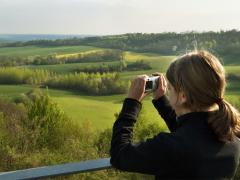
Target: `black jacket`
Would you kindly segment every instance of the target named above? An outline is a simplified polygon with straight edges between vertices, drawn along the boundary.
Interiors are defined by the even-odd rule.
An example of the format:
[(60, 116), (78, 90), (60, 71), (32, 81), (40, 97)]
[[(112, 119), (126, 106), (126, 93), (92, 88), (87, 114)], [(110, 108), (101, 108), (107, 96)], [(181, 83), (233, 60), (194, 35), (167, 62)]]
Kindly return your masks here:
[(239, 163), (240, 147), (240, 141), (236, 136), (232, 142), (224, 143), (219, 141), (213, 132), (208, 126), (207, 119), (213, 112), (194, 112), (183, 115), (177, 118), (175, 112), (170, 106), (167, 98), (164, 96), (157, 100), (153, 100), (153, 104), (166, 123), (171, 132), (170, 133), (162, 132), (152, 138), (138, 144), (132, 143), (132, 136), (134, 124), (141, 108), (141, 103), (133, 99), (127, 98), (124, 101), (122, 109), (113, 127), (113, 131), (110, 151), (111, 157), (110, 161), (113, 166), (121, 170), (150, 174), (155, 175), (157, 179), (231, 179), (233, 178)]

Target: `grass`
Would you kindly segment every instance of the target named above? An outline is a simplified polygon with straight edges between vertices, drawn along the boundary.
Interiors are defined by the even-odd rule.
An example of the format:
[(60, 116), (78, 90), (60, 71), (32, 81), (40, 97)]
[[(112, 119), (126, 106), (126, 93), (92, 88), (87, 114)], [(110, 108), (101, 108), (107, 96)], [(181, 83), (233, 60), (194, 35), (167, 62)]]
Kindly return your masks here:
[[(115, 95), (107, 96), (88, 96), (83, 94), (79, 92), (72, 92), (68, 91), (60, 90), (49, 89), (48, 92), (55, 102), (57, 102), (67, 115), (75, 121), (81, 123), (85, 121), (89, 121), (95, 129), (100, 129), (111, 128), (115, 120), (114, 114), (120, 112), (124, 98), (126, 97), (126, 94)], [(7, 85), (0, 85), (0, 97), (10, 99), (15, 98), (19, 96), (23, 93), (30, 91), (33, 87), (29, 86)], [(151, 102), (151, 97), (150, 95), (143, 100), (143, 107), (149, 122), (156, 122), (160, 124), (160, 126), (165, 126), (164, 122), (160, 117), (157, 112), (154, 108)], [(240, 97), (240, 83), (236, 81), (228, 82), (225, 98), (229, 101), (234, 105), (239, 105)]]
[(102, 49), (98, 48), (93, 48), (93, 50), (82, 51), (75, 53), (60, 54), (55, 57), (58, 58), (62, 58), (66, 57), (67, 58), (72, 57), (76, 57), (80, 54), (82, 53), (87, 54), (89, 54), (94, 53), (98, 51), (102, 51)]
[[(97, 129), (104, 129), (112, 126), (115, 119), (113, 115), (121, 110), (122, 102), (126, 96), (126, 94), (107, 96), (89, 96), (79, 93), (67, 91), (49, 89), (49, 93), (53, 100), (58, 103), (69, 117), (80, 123), (87, 121), (92, 122), (93, 127)], [(174, 56), (161, 56), (157, 54), (149, 53), (145, 53), (125, 52), (125, 56), (124, 59), (128, 62), (132, 62), (140, 60), (146, 61), (150, 63), (152, 69), (147, 71), (135, 71), (121, 72), (120, 75), (123, 79), (130, 79), (140, 74), (145, 74), (149, 75), (155, 72), (166, 72), (169, 65), (176, 57)], [(58, 53), (58, 55), (66, 56), (70, 56), (80, 52), (94, 51), (98, 49), (94, 47), (82, 46), (44, 47), (36, 47), (30, 46), (32, 47), (4, 48), (0, 48), (0, 55), (17, 55), (21, 56), (42, 55), (46, 55), (52, 53)], [(97, 65), (101, 63), (77, 63), (75, 64), (47, 65), (39, 66), (29, 66), (29, 68), (36, 68), (45, 69), (59, 73), (66, 73), (71, 72), (76, 69), (86, 67), (92, 65)], [(11, 99), (19, 96), (23, 93), (27, 92), (33, 88), (32, 86), (0, 85), (0, 97)], [(239, 105), (240, 97), (240, 82), (236, 81), (229, 81), (226, 90), (225, 98), (232, 103)], [(151, 97), (147, 97), (142, 103), (149, 121), (158, 122), (162, 127), (164, 124), (151, 103)], [(225, 67), (227, 73), (240, 74), (240, 66), (228, 66)], [(115, 63), (117, 62), (106, 62), (108, 64)]]
[(76, 71), (76, 69), (81, 69), (86, 67), (99, 65), (104, 64), (110, 64), (108, 65), (119, 63), (116, 61), (112, 61), (114, 62), (102, 62), (98, 63), (100, 62), (84, 63), (77, 63), (65, 64), (49, 65), (40, 65), (36, 66), (32, 65), (33, 66), (24, 66), (32, 69), (43, 69), (47, 70), (60, 74), (65, 74), (67, 73)]
[(239, 112), (240, 110), (240, 82), (236, 80), (232, 81), (228, 81), (227, 84), (225, 96), (225, 99), (231, 103), (233, 105), (238, 108), (239, 108)]
[(65, 55), (69, 54), (69, 55), (82, 52), (97, 50), (101, 49), (102, 48), (98, 48), (89, 46), (69, 46), (51, 47), (32, 46), (25, 46), (23, 47), (8, 47), (0, 48), (0, 56), (9, 56), (24, 57), (40, 55), (42, 56), (46, 56), (50, 54), (55, 54), (55, 53), (59, 55)]
[[(103, 129), (108, 128), (106, 127), (111, 128), (115, 120), (114, 114), (120, 112), (122, 105), (123, 100), (127, 96), (124, 94), (120, 95), (104, 96), (99, 96), (91, 97), (82, 95), (80, 96), (73, 96), (56, 98), (54, 97), (55, 101), (59, 103), (63, 108), (63, 109), (67, 109), (67, 111), (71, 117), (75, 120), (81, 121), (85, 121), (87, 120), (91, 122), (92, 122), (94, 128), (99, 128)], [(151, 97), (147, 97), (143, 102), (143, 105), (146, 110), (147, 108), (146, 115), (148, 118), (149, 116), (149, 121), (153, 122), (157, 122), (161, 124), (163, 126), (158, 115), (156, 110), (154, 109), (152, 104), (151, 103)]]
[[(114, 114), (120, 112), (122, 105), (123, 100), (127, 96), (124, 94), (119, 95), (103, 96), (90, 96), (84, 95), (80, 93), (66, 91), (60, 90), (49, 89), (48, 91), (53, 100), (59, 104), (59, 105), (70, 118), (77, 122), (82, 123), (85, 121), (89, 121), (95, 129), (100, 129), (111, 128), (115, 120)], [(8, 85), (0, 85), (0, 97), (3, 98), (12, 99), (18, 97), (22, 94), (29, 91), (34, 88), (30, 86)], [(164, 125), (161, 120), (156, 111), (151, 104), (151, 97), (147, 97), (143, 102), (144, 109), (147, 109), (146, 114), (150, 122), (158, 122), (161, 126), (165, 126)]]
[(227, 73), (231, 73), (240, 75), (240, 65), (237, 65), (233, 66), (227, 65), (228, 66), (224, 66)]
[(126, 52), (125, 54), (125, 58), (127, 62), (130, 62), (142, 60), (149, 63), (152, 68), (151, 72), (166, 72), (167, 69), (170, 64), (176, 57), (177, 56), (162, 56), (157, 54), (151, 53), (140, 53), (130, 52)]
[(238, 95), (240, 98), (240, 82), (237, 80), (233, 80), (231, 81), (227, 81), (226, 93), (235, 94), (233, 95)]
[[(130, 79), (135, 76), (141, 74), (149, 74), (149, 75), (155, 72), (165, 72), (171, 62), (175, 57), (173, 56), (161, 56), (156, 54), (148, 53), (140, 53), (126, 52), (125, 55), (125, 61), (128, 62), (132, 62), (136, 61), (141, 60), (148, 62), (149, 62), (152, 69), (147, 71), (134, 71), (122, 72), (120, 73), (122, 78), (125, 79)], [(96, 66), (97, 65), (103, 64), (103, 62), (95, 62), (93, 63), (78, 63), (68, 64), (48, 65), (26, 66), (29, 68), (36, 69), (44, 69), (52, 71), (58, 73), (62, 74), (72, 72), (78, 68), (83, 68), (92, 65)], [(113, 64), (118, 62), (104, 62), (104, 64)]]
[(13, 99), (20, 96), (20, 95), (29, 91), (34, 88), (35, 87), (33, 87), (29, 85), (20, 85), (22, 86), (14, 85), (0, 85), (0, 97), (6, 99)]
[(155, 72), (158, 72), (165, 73), (170, 64), (175, 58), (175, 56), (161, 56), (157, 54), (151, 53), (141, 53), (129, 52), (129, 51), (125, 53), (125, 60), (128, 62), (132, 62), (142, 60), (149, 63), (152, 68), (153, 69), (148, 70), (134, 71), (121, 72), (121, 77), (124, 79), (131, 79), (135, 76), (142, 74), (145, 74), (150, 75)]
[[(126, 62), (132, 62), (142, 60), (150, 63), (150, 65), (152, 68), (151, 70), (143, 71), (132, 71), (122, 72), (120, 73), (122, 78), (125, 79), (130, 79), (140, 74), (145, 74), (150, 75), (155, 72), (166, 72), (166, 71), (170, 64), (176, 57), (174, 56), (161, 56), (157, 54), (149, 53), (139, 53), (131, 52), (127, 51), (124, 58)], [(44, 69), (52, 71), (58, 73), (63, 74), (71, 72), (79, 68), (79, 69), (92, 65), (96, 66), (94, 65), (102, 64), (103, 62), (97, 62), (93, 63), (79, 63), (67, 64), (51, 65), (47, 65), (29, 66), (27, 67), (34, 69)], [(240, 74), (240, 66), (225, 66), (226, 72), (229, 73), (235, 73)], [(104, 62), (105, 64), (113, 64), (118, 62)]]

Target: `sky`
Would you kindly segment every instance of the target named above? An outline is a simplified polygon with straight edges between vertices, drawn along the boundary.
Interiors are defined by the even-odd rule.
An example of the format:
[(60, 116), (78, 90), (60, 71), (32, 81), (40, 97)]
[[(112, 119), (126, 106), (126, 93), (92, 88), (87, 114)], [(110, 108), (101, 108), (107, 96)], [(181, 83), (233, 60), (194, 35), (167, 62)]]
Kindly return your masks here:
[(235, 29), (240, 29), (240, 13), (239, 9), (240, 5), (240, 0), (0, 0), (0, 34), (73, 34), (100, 35), (119, 34), (140, 32), (145, 33), (178, 32), (195, 31), (203, 32), (204, 31), (215, 31)]

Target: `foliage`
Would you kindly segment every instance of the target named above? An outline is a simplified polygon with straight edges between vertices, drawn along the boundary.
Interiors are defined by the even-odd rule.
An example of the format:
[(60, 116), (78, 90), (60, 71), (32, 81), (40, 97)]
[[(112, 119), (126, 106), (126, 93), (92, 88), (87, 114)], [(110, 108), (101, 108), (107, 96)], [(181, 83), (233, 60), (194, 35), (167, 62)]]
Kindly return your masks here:
[[(2, 112), (0, 118), (0, 153), (0, 167), (1, 171), (6, 171), (55, 164), (99, 158), (109, 156), (108, 150), (109, 151), (111, 135), (111, 128), (100, 132), (94, 132), (94, 131), (90, 122), (86, 121), (80, 126), (72, 122), (57, 105), (57, 104), (52, 101), (48, 94), (36, 89), (24, 95), (21, 100), (18, 100), (18, 104), (2, 100), (0, 102), (0, 111)], [(103, 171), (69, 176), (63, 176), (56, 179), (124, 179), (153, 179), (152, 176), (143, 175), (135, 173), (125, 173), (113, 170), (107, 170)]]
[(120, 72), (124, 70), (125, 70), (127, 65), (125, 61), (120, 61), (120, 62), (112, 64), (107, 64), (105, 63), (93, 65), (79, 68), (73, 70), (74, 72), (78, 72), (93, 73), (99, 73), (101, 74), (109, 72)]
[(142, 60), (134, 62), (128, 63), (127, 63), (124, 61), (122, 61), (116, 64), (102, 64), (94, 65), (83, 68), (79, 68), (74, 70), (76, 72), (94, 73), (98, 73), (99, 72), (100, 74), (108, 72), (114, 72), (131, 71), (148, 70), (152, 69), (152, 68), (149, 63)]
[[(5, 171), (63, 163), (80, 161), (99, 158), (108, 157), (109, 155), (110, 142), (112, 133), (112, 129), (107, 129), (95, 132), (90, 121), (85, 121), (81, 126), (72, 122), (58, 106), (57, 104), (52, 101), (48, 94), (37, 89), (24, 94), (17, 104), (4, 100), (0, 100), (0, 158), (0, 170)], [(129, 173), (118, 171), (112, 169), (95, 172), (79, 174), (68, 176), (62, 176), (55, 179), (153, 179), (153, 176), (146, 175), (135, 173)], [(157, 123), (150, 123), (146, 115), (146, 109), (143, 108), (134, 129), (134, 141), (143, 141), (154, 136), (162, 130), (167, 130), (165, 129), (161, 129)], [(235, 178), (236, 180), (239, 176), (239, 171)], [(115, 118), (119, 115), (116, 112)]]
[(37, 69), (35, 70), (31, 70), (26, 68), (22, 69), (18, 68), (0, 68), (0, 84), (38, 84), (40, 85), (45, 82), (51, 77), (53, 76), (53, 73), (49, 72), (46, 70), (41, 70)]
[(128, 86), (128, 82), (120, 79), (119, 74), (113, 73), (104, 73), (102, 74), (98, 73), (94, 74), (80, 73), (71, 73), (63, 75), (58, 75), (51, 73), (46, 70), (32, 70), (25, 68), (26, 69), (14, 68), (0, 68), (0, 84), (31, 84), (43, 86), (48, 86), (54, 88), (67, 89), (79, 91), (94, 95), (99, 95), (114, 94), (125, 93)]
[(78, 38), (66, 39), (50, 41), (51, 40), (40, 40), (24, 42), (19, 42), (7, 44), (3, 46), (12, 47), (17, 47), (37, 45), (38, 46), (64, 46), (83, 45), (87, 45), (104, 48), (108, 48), (121, 50), (126, 51), (124, 50), (139, 52), (150, 52), (165, 55), (178, 55), (190, 50), (199, 49), (203, 49), (211, 51), (220, 56), (223, 57), (225, 64), (232, 64), (236, 63), (239, 58), (240, 54), (239, 50), (240, 46), (240, 33), (238, 30), (232, 29), (234, 30), (215, 32), (202, 32), (204, 33), (194, 32), (177, 33), (171, 32), (153, 34), (155, 33), (148, 34), (144, 33), (130, 33), (121, 35), (105, 36)]
[(74, 63), (95, 62), (117, 61), (122, 61), (123, 59), (123, 52), (120, 50), (103, 50), (99, 51), (92, 51), (81, 53), (65, 56), (61, 55), (59, 57), (57, 53), (49, 54), (47, 56), (43, 56), (39, 55), (25, 57), (4, 55), (6, 56), (0, 56), (0, 65), (5, 67), (9, 66), (26, 65), (50, 65), (57, 64)]
[(127, 64), (126, 70), (131, 71), (147, 70), (153, 69), (152, 68), (149, 63), (142, 60), (138, 61), (137, 61), (130, 64)]
[(155, 135), (156, 135), (161, 131), (167, 131), (167, 129), (163, 128), (165, 129), (161, 128), (161, 127), (158, 123), (149, 121), (149, 119), (146, 115), (146, 110), (143, 105), (141, 112), (138, 117), (138, 119), (135, 126), (134, 131), (133, 139), (138, 142), (140, 141), (144, 141), (149, 138), (151, 138)]
[(102, 74), (98, 73), (94, 74), (78, 73), (73, 73), (75, 74), (60, 75), (53, 78), (46, 83), (46, 86), (54, 88), (66, 89), (70, 89), (79, 91), (84, 92), (88, 94), (95, 95), (103, 95), (112, 94), (125, 93), (128, 86), (128, 82), (121, 80), (120, 79), (119, 75), (115, 73), (104, 73)]
[(230, 73), (228, 73), (227, 76), (227, 80), (234, 81), (239, 81), (240, 83), (240, 74)]

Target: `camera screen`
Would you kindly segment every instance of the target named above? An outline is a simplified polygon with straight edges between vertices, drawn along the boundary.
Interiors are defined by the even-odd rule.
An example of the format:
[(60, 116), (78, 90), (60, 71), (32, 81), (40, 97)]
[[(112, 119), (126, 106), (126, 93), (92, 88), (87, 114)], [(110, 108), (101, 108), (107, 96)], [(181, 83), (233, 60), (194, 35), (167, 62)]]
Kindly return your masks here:
[(146, 84), (145, 88), (146, 90), (154, 88), (153, 87), (153, 82), (151, 81), (147, 81)]

